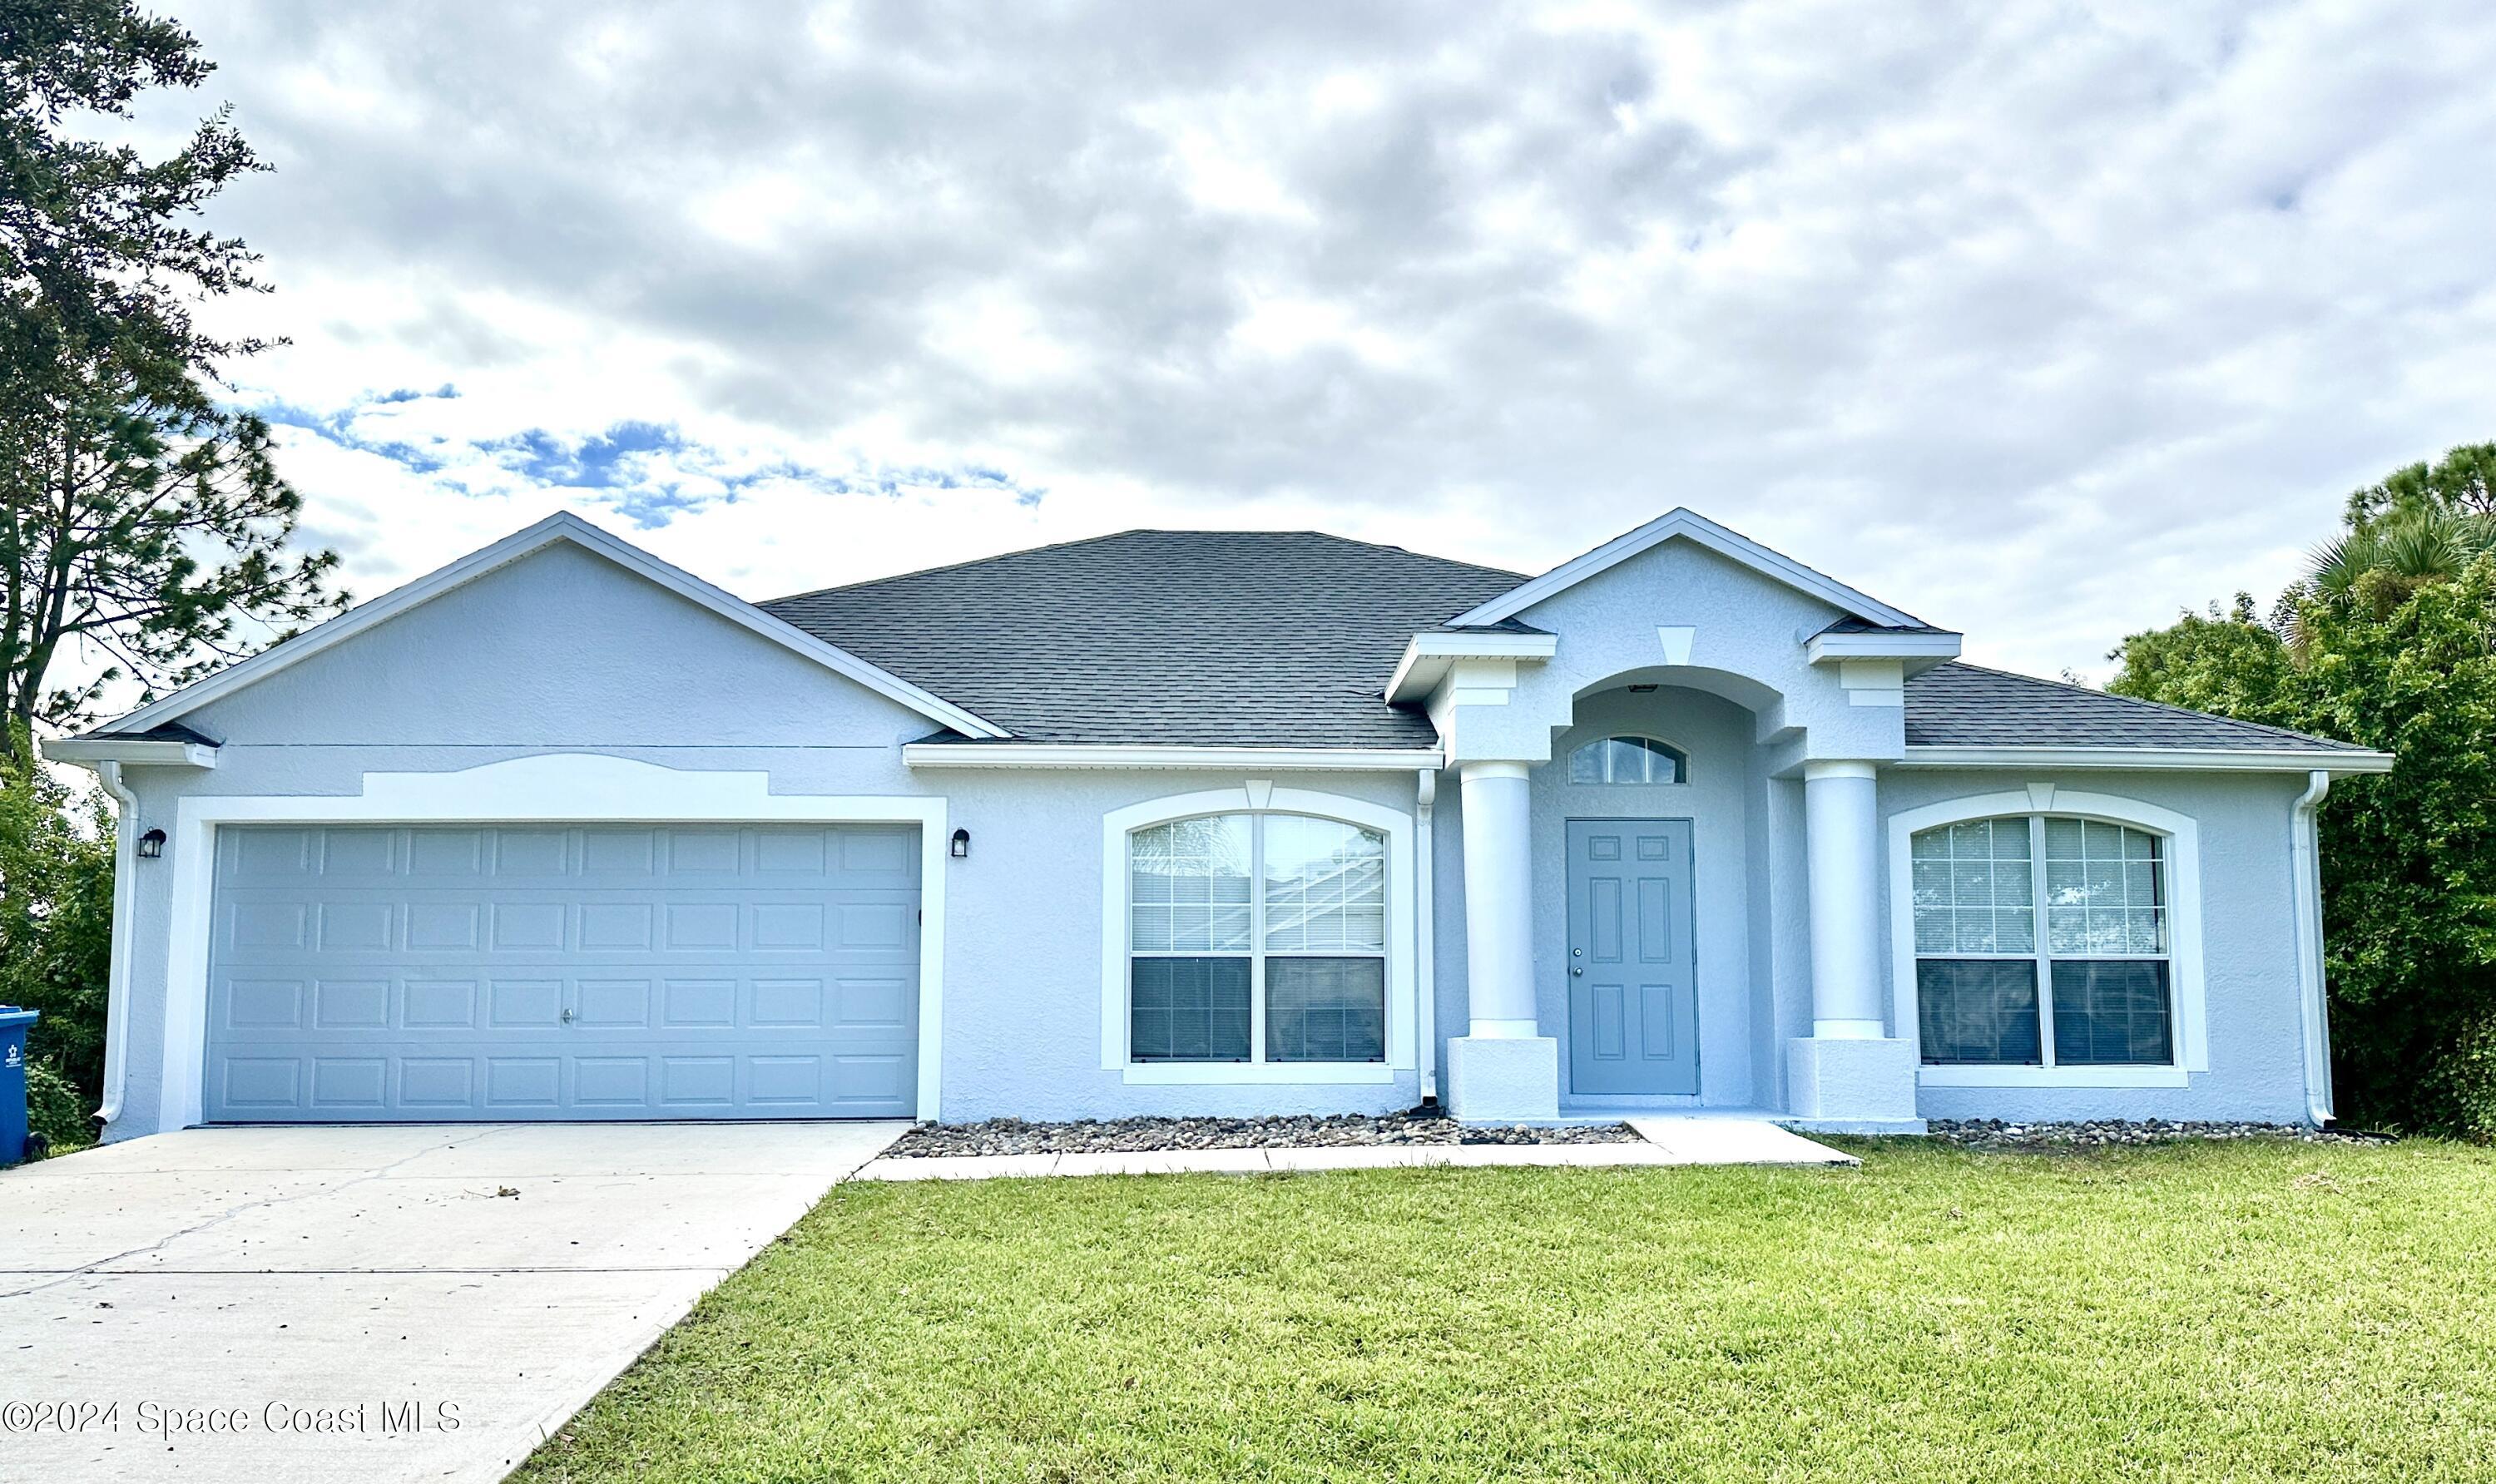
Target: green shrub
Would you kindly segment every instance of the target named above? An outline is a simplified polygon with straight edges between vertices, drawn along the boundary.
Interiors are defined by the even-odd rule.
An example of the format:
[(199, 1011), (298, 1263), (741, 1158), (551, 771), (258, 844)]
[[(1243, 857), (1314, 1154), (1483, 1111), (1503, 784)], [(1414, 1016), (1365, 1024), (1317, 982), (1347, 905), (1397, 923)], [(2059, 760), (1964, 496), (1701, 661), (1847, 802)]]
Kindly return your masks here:
[(29, 1131), (47, 1140), (54, 1156), (85, 1147), (95, 1141), (97, 1128), (90, 1115), (94, 1105), (51, 1060), (31, 1058), (27, 1066)]
[(101, 1098), (113, 893), (114, 844), (112, 816), (100, 789), (74, 790), (32, 759), (22, 729), (14, 749), (0, 750), (0, 1003), (37, 1008), (43, 1013), (27, 1036), (30, 1061), (51, 1064), (90, 1107)]
[(2466, 1023), (2450, 1036), (2444, 1050), (2421, 1079), (2421, 1105), (2437, 1114), (2425, 1131), (2446, 1133), (2481, 1143), (2496, 1142), (2496, 1014), (2487, 1014)]
[(2111, 691), (2299, 729), (2395, 753), (2390, 774), (2342, 779), (2331, 788), (2321, 819), (2326, 955), (2336, 1101), (2344, 1122), (2496, 1139), (2496, 558), (2479, 556), (2449, 576), (2418, 583), (2389, 604), (2328, 602), (2293, 589), (2273, 625), (2255, 619), (2251, 602), (2126, 639)]

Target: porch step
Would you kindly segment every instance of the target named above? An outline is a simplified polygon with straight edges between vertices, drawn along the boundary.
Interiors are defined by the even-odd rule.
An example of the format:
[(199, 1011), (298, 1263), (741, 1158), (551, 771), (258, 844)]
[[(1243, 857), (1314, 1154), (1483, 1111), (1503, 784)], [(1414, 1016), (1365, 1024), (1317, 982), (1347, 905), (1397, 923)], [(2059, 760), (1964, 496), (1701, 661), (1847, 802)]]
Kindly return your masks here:
[(1854, 1165), (1861, 1163), (1857, 1158), (1800, 1135), (1766, 1120), (1698, 1116), (1680, 1117), (1629, 1117), (1625, 1121), (1650, 1143), (1662, 1148), (1679, 1163), (1716, 1163)]

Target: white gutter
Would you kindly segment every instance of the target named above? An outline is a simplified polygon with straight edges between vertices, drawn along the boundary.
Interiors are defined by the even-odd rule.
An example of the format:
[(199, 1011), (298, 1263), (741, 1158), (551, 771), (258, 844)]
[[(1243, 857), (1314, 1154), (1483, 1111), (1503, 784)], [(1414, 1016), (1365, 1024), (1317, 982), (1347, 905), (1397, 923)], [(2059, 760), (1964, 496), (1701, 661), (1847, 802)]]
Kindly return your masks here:
[(51, 739), (41, 744), (42, 754), (50, 760), (90, 768), (106, 763), (188, 766), (210, 770), (218, 766), (219, 747), (211, 743), (106, 737)]
[(128, 1037), (128, 964), (134, 894), (133, 840), (138, 805), (136, 795), (123, 784), (120, 761), (107, 759), (94, 764), (102, 786), (116, 802), (113, 906), (109, 957), (104, 1085), (97, 1120), (108, 1130), (120, 1114), (126, 1072)]
[(1438, 749), (1387, 749), (1070, 744), (923, 742), (906, 744), (901, 751), (905, 765), (914, 768), (963, 768), (985, 769), (1039, 768), (1392, 771), (1441, 767), (1445, 758)]
[(2319, 1127), (2334, 1118), (2329, 1052), (2327, 998), (2324, 973), (2319, 839), (2319, 808), (2327, 793), (2331, 776), (2327, 770), (2316, 769), (2309, 774), (2309, 785), (2294, 802), (2292, 819), (2293, 873), (2298, 932), (2297, 946), (2300, 996), (2305, 1024), (2304, 1050), (2306, 1091), (2310, 1120)]
[(2376, 751), (2294, 749), (2213, 749), (2201, 748), (1909, 745), (1901, 759), (1884, 765), (1893, 767), (1993, 767), (2214, 771), (2316, 771), (2340, 776), (2389, 772), (2394, 755)]
[(1415, 878), (1417, 936), (1416, 967), (1419, 1088), (1420, 1100), (1429, 1101), (1437, 1098), (1435, 1017), (1433, 851), (1433, 821), (1437, 772), (1431, 768), (1418, 770), (1415, 837)]

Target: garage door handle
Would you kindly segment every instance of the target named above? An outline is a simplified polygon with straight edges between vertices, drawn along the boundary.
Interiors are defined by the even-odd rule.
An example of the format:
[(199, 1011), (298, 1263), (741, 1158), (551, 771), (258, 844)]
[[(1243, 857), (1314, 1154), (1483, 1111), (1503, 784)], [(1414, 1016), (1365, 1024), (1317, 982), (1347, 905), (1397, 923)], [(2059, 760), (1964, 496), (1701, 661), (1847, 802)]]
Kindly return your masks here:
[(571, 1007), (566, 1007), (561, 1012), (560, 1018), (562, 1023), (569, 1024), (575, 1019), (575, 1012)]

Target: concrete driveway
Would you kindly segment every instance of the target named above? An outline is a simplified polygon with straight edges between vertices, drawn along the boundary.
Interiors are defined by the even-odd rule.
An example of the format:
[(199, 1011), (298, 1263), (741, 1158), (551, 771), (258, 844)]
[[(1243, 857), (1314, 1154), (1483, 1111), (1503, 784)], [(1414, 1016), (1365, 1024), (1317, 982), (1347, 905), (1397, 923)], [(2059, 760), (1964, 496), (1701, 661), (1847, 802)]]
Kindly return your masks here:
[(908, 1126), (898, 1123), (758, 1125), (501, 1125), (197, 1129), (140, 1139), (0, 1173), (0, 1477), (71, 1481), (139, 1478), (275, 1481), (496, 1480), (689, 1308)]

